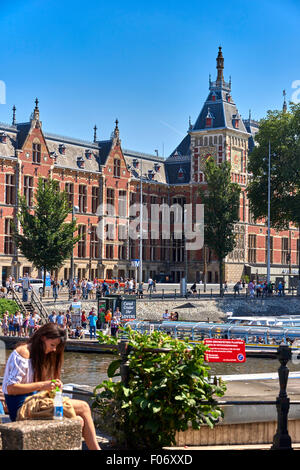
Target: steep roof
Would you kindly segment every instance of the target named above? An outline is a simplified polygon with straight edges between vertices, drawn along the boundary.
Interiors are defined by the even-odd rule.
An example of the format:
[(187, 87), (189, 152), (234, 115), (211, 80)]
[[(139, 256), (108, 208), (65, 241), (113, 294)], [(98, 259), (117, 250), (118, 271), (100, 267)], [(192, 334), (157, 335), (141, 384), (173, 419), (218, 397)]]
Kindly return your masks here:
[[(214, 91), (211, 90), (191, 131), (197, 131), (213, 129), (220, 129), (224, 128), (228, 129), (237, 130), (241, 132), (247, 133), (247, 131), (243, 121), (240, 116), (236, 105), (233, 100), (229, 91), (223, 90), (219, 90), (215, 91), (215, 98), (213, 101), (213, 95)], [(206, 119), (210, 113), (210, 117), (212, 117), (210, 126), (206, 126)], [(234, 122), (235, 118), (239, 120), (238, 128), (235, 127)]]

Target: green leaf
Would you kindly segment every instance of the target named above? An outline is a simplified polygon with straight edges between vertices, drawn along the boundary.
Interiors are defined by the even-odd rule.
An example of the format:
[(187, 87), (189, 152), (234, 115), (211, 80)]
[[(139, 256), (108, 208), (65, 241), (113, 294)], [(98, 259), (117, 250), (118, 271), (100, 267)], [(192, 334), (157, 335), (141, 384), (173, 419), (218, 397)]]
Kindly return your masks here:
[(121, 361), (122, 360), (118, 359), (113, 361), (109, 364), (108, 370), (107, 368), (107, 373), (108, 377), (113, 377), (117, 369), (119, 369), (121, 364)]

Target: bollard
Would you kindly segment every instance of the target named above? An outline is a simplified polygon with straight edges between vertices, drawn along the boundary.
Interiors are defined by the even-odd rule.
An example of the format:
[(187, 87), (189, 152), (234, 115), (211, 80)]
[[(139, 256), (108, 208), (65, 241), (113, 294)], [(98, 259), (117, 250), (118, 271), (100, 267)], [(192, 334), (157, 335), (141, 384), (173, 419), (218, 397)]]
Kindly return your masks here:
[(273, 444), (270, 450), (292, 450), (291, 439), (288, 433), (288, 415), (290, 403), (290, 399), (288, 397), (286, 392), (289, 370), (286, 365), (291, 358), (291, 350), (289, 346), (285, 345), (279, 345), (277, 352), (278, 358), (280, 362), (280, 366), (278, 370), (280, 390), (279, 394), (276, 400), (277, 416), (277, 429), (276, 433), (273, 438)]
[(175, 290), (175, 299), (176, 297), (176, 288)]
[(212, 296), (212, 288), (211, 290), (211, 298)]
[(164, 289), (162, 289), (162, 299), (164, 299)]
[(201, 292), (200, 287), (199, 290), (199, 297), (200, 299)]

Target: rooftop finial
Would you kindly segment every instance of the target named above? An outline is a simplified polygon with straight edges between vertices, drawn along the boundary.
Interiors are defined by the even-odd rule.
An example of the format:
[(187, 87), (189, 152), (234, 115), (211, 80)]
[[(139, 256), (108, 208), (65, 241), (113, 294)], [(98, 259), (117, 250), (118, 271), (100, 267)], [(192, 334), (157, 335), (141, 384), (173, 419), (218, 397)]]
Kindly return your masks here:
[(95, 124), (94, 129), (94, 142), (98, 141), (97, 140), (97, 127)]
[(285, 113), (287, 110), (286, 95), (286, 90), (283, 90), (283, 95), (284, 99), (283, 106), (283, 112)]
[(217, 77), (217, 82), (218, 82), (222, 83), (224, 80), (223, 74), (224, 64), (224, 59), (222, 53), (222, 48), (223, 47), (219, 46), (219, 50), (218, 55), (216, 60), (217, 64), (217, 68), (216, 66), (218, 72)]
[(14, 105), (12, 109), (13, 111), (12, 125), (16, 125), (16, 106)]
[(34, 117), (33, 115), (34, 119), (39, 120), (39, 108), (38, 106), (39, 102), (38, 98), (36, 98), (35, 102)]
[(119, 122), (117, 118), (115, 121), (115, 125), (114, 136), (119, 142), (119, 131), (118, 124)]

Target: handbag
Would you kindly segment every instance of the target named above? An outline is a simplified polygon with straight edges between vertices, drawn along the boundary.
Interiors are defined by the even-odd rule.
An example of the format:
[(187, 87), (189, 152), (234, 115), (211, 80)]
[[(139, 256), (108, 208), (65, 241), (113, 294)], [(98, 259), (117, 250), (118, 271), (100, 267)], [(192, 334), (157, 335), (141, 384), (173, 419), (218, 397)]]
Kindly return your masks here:
[[(49, 391), (43, 391), (30, 396), (26, 398), (23, 404), (19, 409), (17, 415), (17, 421), (39, 419), (53, 419), (54, 411), (54, 398), (51, 397)], [(76, 418), (76, 414), (73, 406), (69, 397), (63, 396), (63, 416), (66, 418)]]

